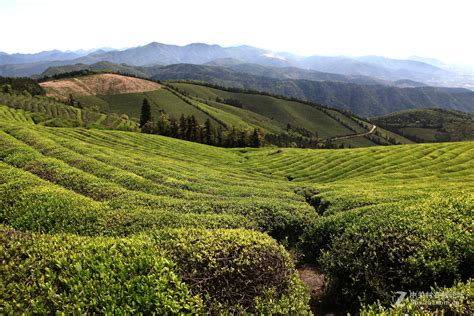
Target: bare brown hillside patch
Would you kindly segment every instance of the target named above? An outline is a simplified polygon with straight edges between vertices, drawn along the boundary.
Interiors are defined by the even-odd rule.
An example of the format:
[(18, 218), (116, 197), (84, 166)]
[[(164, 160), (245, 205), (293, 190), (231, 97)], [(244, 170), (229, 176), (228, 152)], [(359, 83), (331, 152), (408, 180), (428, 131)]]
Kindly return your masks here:
[(157, 83), (142, 79), (113, 74), (97, 74), (93, 75), (75, 78), (71, 78), (48, 81), (40, 84), (47, 91), (47, 95), (50, 96), (62, 98), (67, 98), (70, 94), (77, 95), (103, 95), (112, 94), (135, 93), (157, 90), (162, 87)]

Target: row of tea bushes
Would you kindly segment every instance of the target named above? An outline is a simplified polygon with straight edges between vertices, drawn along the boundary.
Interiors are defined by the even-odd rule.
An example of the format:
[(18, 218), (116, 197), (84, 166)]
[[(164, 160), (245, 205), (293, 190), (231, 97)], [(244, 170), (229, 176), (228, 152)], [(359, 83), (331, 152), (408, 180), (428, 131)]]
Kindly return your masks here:
[(295, 274), (294, 266), (286, 251), (272, 239), (263, 234), (244, 230), (167, 230), (126, 238), (84, 237), (64, 234), (48, 235), (22, 232), (0, 225), (1, 278), (0, 283), (0, 312), (8, 314), (24, 312), (46, 314), (56, 313), (103, 314), (118, 314), (155, 313), (162, 314), (218, 312), (253, 312), (308, 313), (308, 294)]

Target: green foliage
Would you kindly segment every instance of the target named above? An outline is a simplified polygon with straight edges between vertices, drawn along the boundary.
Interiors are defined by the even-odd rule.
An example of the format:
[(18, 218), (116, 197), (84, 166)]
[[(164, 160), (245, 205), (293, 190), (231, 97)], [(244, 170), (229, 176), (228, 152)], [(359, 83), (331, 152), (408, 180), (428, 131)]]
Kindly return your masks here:
[(474, 140), (474, 114), (438, 109), (413, 109), (389, 114), (385, 116), (374, 118), (374, 122), (396, 133), (404, 136), (416, 142), (430, 142), (453, 141)]
[(119, 116), (113, 113), (107, 115), (85, 109), (81, 109), (54, 100), (50, 98), (35, 96), (37, 97), (33, 97), (26, 95), (0, 93), (0, 103), (7, 105), (15, 109), (29, 112), (33, 119), (33, 123), (53, 127), (86, 127), (105, 128), (132, 131), (137, 130), (137, 124), (134, 122)]
[[(190, 293), (201, 296), (203, 308), (219, 312), (303, 313), (307, 307), (307, 294), (295, 276), (293, 264), (280, 244), (285, 246), (299, 261), (317, 264), (328, 280), (328, 293), (356, 310), (359, 297), (369, 305), (378, 299), (385, 304), (396, 290), (427, 290), (436, 283), (449, 287), (458, 279), (464, 282), (472, 273), (472, 202), (474, 162), (471, 157), (473, 142), (409, 145), (337, 150), (314, 150), (265, 148), (226, 149), (154, 135), (95, 129), (53, 128), (31, 124), (29, 112), (0, 106), (0, 221), (13, 229), (51, 234), (35, 238), (54, 245), (63, 238), (78, 238), (68, 253), (76, 253), (76, 244), (133, 243), (156, 249), (156, 260), (169, 259), (171, 269), (188, 287)], [(245, 298), (241, 303), (235, 293), (243, 293)], [(84, 237), (64, 237), (66, 233), (73, 233)], [(26, 282), (22, 273), (16, 282)], [(121, 273), (118, 267), (109, 273)], [(239, 270), (244, 276), (234, 275)]]
[(222, 126), (214, 127), (208, 118), (203, 126), (199, 124), (194, 116), (186, 116), (182, 115), (179, 120), (170, 117), (162, 110), (159, 117), (156, 121), (150, 120), (142, 126), (142, 132), (150, 134), (157, 134), (210, 145), (222, 147), (262, 147), (264, 143), (264, 135), (262, 130), (256, 129), (251, 133), (246, 130), (240, 130), (234, 126), (229, 130), (222, 129)]
[(470, 232), (472, 228), (471, 213), (474, 207), (474, 199), (461, 195), (447, 198), (435, 195), (425, 202), (408, 205), (401, 203), (373, 209), (362, 214), (344, 225), (344, 230), (339, 236), (334, 235), (328, 249), (324, 251), (320, 260), (323, 270), (328, 278), (327, 295), (338, 295), (338, 299), (346, 305), (353, 304), (358, 300), (365, 303), (373, 302), (378, 299), (387, 304), (396, 291), (407, 289), (414, 291), (428, 290), (432, 284), (449, 285), (454, 280), (468, 278), (474, 263), (474, 240)]
[(142, 127), (147, 123), (152, 120), (150, 105), (148, 101), (148, 99), (144, 98), (142, 103), (140, 119), (140, 123), (139, 127), (141, 128)]
[(138, 239), (123, 239), (87, 238), (70, 235), (43, 235), (24, 233), (0, 226), (0, 277), (0, 289), (1, 313), (14, 314), (26, 312), (37, 314), (71, 313), (76, 314), (117, 314), (156, 313), (161, 314), (174, 313), (198, 313), (203, 311), (202, 299), (197, 295), (191, 294), (188, 286), (184, 284), (174, 270), (174, 265), (153, 246)]
[(165, 249), (168, 255), (177, 263), (183, 279), (193, 290), (204, 295), (211, 311), (219, 310), (229, 312), (236, 311), (235, 308), (242, 308), (247, 311), (255, 312), (255, 309), (272, 309), (285, 303), (277, 301), (292, 296), (295, 300), (292, 306), (285, 306), (289, 309), (297, 308), (299, 312), (308, 310), (307, 305), (309, 297), (302, 292), (301, 285), (295, 284), (293, 263), (285, 249), (274, 240), (260, 233), (244, 230), (191, 230), (185, 229), (159, 232), (152, 235), (152, 239), (160, 249)]
[(9, 93), (28, 94), (33, 96), (40, 95), (44, 95), (45, 93), (44, 89), (38, 84), (38, 82), (30, 78), (24, 77), (0, 77), (0, 87), (2, 87), (2, 93)]

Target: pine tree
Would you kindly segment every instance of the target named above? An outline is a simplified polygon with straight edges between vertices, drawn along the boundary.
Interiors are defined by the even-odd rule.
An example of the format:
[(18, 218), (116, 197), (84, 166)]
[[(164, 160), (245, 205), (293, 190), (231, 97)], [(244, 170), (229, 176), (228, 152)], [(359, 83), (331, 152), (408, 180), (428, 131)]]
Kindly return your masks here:
[(262, 147), (264, 143), (264, 137), (263, 132), (261, 129), (257, 128), (255, 128), (250, 138), (250, 146), (255, 148)]
[(203, 132), (203, 142), (207, 144), (211, 145), (214, 143), (213, 134), (213, 128), (209, 118), (205, 121)]
[(140, 124), (140, 128), (142, 128), (147, 122), (152, 121), (151, 113), (151, 109), (148, 100), (145, 98), (144, 97), (141, 109)]
[(183, 113), (180, 117), (179, 122), (179, 130), (178, 137), (181, 139), (186, 139), (187, 131), (187, 121)]
[(247, 147), (248, 145), (248, 134), (246, 130), (241, 130), (239, 134), (238, 145), (240, 147)]
[(230, 148), (238, 146), (238, 142), (239, 138), (238, 132), (235, 126), (232, 126), (232, 127), (230, 131), (227, 136), (226, 141), (226, 147), (230, 147)]
[(186, 135), (186, 139), (192, 141), (198, 141), (199, 132), (198, 128), (199, 128), (198, 124), (194, 115), (190, 115), (192, 116), (188, 116), (186, 120), (187, 122), (187, 128)]
[(170, 136), (175, 138), (179, 138), (179, 125), (177, 119), (173, 117), (171, 117), (170, 120)]
[(223, 147), (225, 145), (224, 142), (224, 131), (222, 126), (220, 124), (217, 128), (216, 133), (215, 142), (217, 146)]

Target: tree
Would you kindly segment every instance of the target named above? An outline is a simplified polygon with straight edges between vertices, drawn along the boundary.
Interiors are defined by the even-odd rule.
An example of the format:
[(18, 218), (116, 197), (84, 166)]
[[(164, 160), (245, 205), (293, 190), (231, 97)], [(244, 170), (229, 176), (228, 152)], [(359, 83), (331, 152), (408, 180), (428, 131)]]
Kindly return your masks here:
[(224, 142), (224, 130), (222, 126), (220, 124), (217, 128), (215, 140), (216, 145), (222, 147), (225, 145)]
[(194, 115), (192, 115), (187, 117), (186, 122), (187, 124), (186, 137), (185, 139), (192, 141), (198, 141), (199, 135), (199, 128), (198, 124)]
[(235, 126), (234, 127), (233, 125), (231, 129), (227, 135), (226, 143), (225, 145), (230, 148), (238, 146), (239, 140), (239, 133)]
[(160, 114), (159, 118), (157, 122), (157, 130), (158, 134), (166, 136), (169, 136), (170, 134), (170, 120), (168, 115), (163, 111), (161, 111)]
[(179, 119), (179, 128), (178, 137), (181, 139), (185, 139), (187, 134), (187, 121), (184, 115), (185, 114), (182, 114)]
[(255, 128), (250, 138), (250, 146), (253, 147), (257, 147), (255, 148), (262, 147), (264, 144), (264, 135), (262, 130), (258, 128)]
[(238, 145), (240, 147), (247, 147), (249, 142), (248, 141), (248, 134), (246, 130), (241, 130), (239, 134)]
[(157, 128), (156, 124), (152, 121), (148, 121), (141, 127), (142, 133), (152, 134), (156, 134), (157, 132)]
[(170, 136), (175, 138), (179, 138), (179, 125), (177, 119), (173, 117), (171, 117), (170, 120)]
[(203, 140), (205, 144), (211, 145), (214, 143), (213, 134), (213, 128), (209, 118), (207, 118), (207, 120), (205, 122), (203, 132)]
[(7, 94), (11, 94), (12, 90), (12, 86), (9, 84), (4, 84), (2, 87), (2, 92)]
[(147, 122), (152, 121), (151, 110), (148, 100), (145, 98), (144, 97), (141, 110), (140, 123), (140, 128), (144, 126)]

